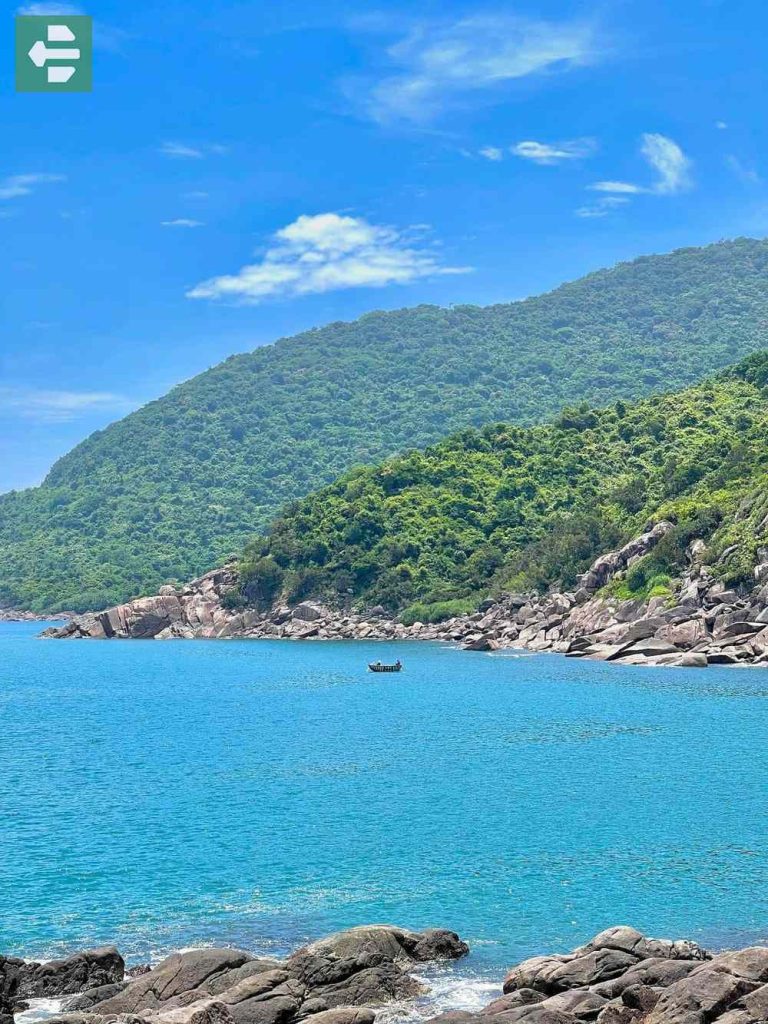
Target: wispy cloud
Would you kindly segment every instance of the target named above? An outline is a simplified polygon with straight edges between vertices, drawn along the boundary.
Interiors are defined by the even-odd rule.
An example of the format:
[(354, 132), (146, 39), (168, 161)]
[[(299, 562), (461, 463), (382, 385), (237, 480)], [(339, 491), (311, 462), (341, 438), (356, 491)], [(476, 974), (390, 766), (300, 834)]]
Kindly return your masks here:
[(641, 136), (640, 153), (655, 173), (655, 180), (648, 186), (617, 180), (603, 180), (588, 186), (591, 191), (628, 196), (642, 194), (675, 195), (692, 187), (691, 170), (691, 162), (678, 144), (666, 136), (656, 133), (646, 133)]
[(487, 146), (479, 150), (479, 155), (490, 161), (497, 162), (501, 161), (503, 158), (503, 153), (500, 148), (493, 146)]
[(612, 196), (608, 195), (601, 198), (592, 203), (576, 209), (575, 213), (577, 217), (588, 219), (602, 218), (607, 216), (613, 211), (630, 202), (628, 198), (624, 196)]
[(27, 419), (43, 423), (57, 423), (69, 421), (93, 412), (112, 412), (116, 414), (122, 414), (136, 407), (138, 403), (118, 394), (107, 392), (99, 392), (56, 390), (40, 390), (20, 388), (0, 387), (0, 414), (9, 412)]
[(587, 187), (592, 191), (623, 194), (639, 194), (648, 190), (633, 183), (619, 181), (607, 180), (597, 182)]
[(161, 222), (161, 226), (175, 228), (195, 228), (204, 226), (204, 222), (189, 218), (178, 218)]
[(176, 142), (166, 141), (161, 144), (160, 151), (163, 155), (176, 158), (197, 159), (202, 159), (204, 154), (202, 150), (188, 145)]
[(0, 180), (0, 200), (7, 200), (30, 195), (37, 185), (64, 181), (65, 177), (61, 175), (42, 173), (30, 173), (10, 176)]
[(393, 284), (405, 284), (420, 278), (466, 272), (471, 268), (443, 266), (435, 252), (419, 240), (419, 231), (401, 232), (391, 227), (374, 225), (363, 219), (331, 213), (304, 215), (274, 234), (272, 245), (258, 262), (245, 266), (236, 274), (219, 276), (203, 282), (186, 293), (189, 298), (226, 299), (255, 304), (271, 297), (304, 295), (358, 287), (381, 287)]
[(361, 95), (365, 113), (378, 122), (408, 121), (419, 123), (426, 122), (467, 95), (490, 91), (512, 81), (532, 76), (565, 71), (594, 62), (599, 51), (594, 28), (586, 22), (550, 22), (504, 14), (475, 16), (449, 22), (422, 22), (386, 51), (387, 62), (394, 69), (367, 83), (356, 82), (350, 92), (359, 103)]
[(672, 195), (689, 188), (691, 184), (690, 171), (691, 163), (677, 143), (661, 134), (647, 133), (642, 136), (641, 153), (658, 175), (657, 181), (651, 190), (659, 194)]
[(214, 144), (192, 145), (176, 141), (164, 141), (159, 148), (159, 152), (168, 157), (180, 159), (191, 159), (198, 160), (210, 155), (220, 155), (227, 152), (227, 147), (220, 144)]
[(746, 184), (756, 185), (761, 183), (762, 179), (758, 171), (753, 167), (747, 165), (734, 154), (729, 154), (725, 159), (726, 165), (738, 179)]
[(596, 141), (591, 138), (582, 138), (574, 140), (552, 144), (535, 141), (522, 141), (510, 147), (510, 152), (515, 156), (526, 159), (541, 165), (556, 165), (562, 162), (585, 158), (595, 152), (597, 147)]

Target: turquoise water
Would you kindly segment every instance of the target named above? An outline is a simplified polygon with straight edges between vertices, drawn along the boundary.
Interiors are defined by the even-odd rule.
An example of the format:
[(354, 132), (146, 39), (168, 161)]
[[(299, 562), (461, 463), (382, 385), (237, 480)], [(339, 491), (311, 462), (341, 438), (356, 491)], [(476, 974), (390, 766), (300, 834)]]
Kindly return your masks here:
[[(570, 947), (610, 924), (627, 922), (656, 935), (692, 937), (715, 944), (768, 938), (768, 673), (764, 670), (660, 670), (623, 668), (550, 656), (477, 655), (436, 645), (315, 642), (59, 642), (35, 640), (35, 625), (3, 625), (0, 639), (0, 952), (44, 956), (112, 940), (134, 961), (177, 947), (216, 941), (276, 952), (335, 928), (373, 921), (453, 927), (473, 944), (472, 958), (461, 970), (498, 978), (506, 965), (532, 952)], [(399, 677), (366, 673), (368, 659), (398, 657), (407, 668)]]

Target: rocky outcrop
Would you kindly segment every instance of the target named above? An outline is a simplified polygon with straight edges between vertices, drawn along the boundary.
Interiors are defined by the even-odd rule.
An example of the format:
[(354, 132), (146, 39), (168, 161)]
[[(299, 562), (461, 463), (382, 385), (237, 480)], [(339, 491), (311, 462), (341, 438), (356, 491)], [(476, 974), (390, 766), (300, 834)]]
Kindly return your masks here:
[(174, 954), (155, 967), (127, 982), (117, 981), (88, 989), (67, 1002), (61, 1015), (54, 1019), (61, 1024), (112, 1024), (117, 1021), (127, 1024), (290, 1024), (311, 1017), (316, 1024), (373, 1024), (375, 1007), (424, 994), (425, 987), (408, 971), (425, 961), (455, 959), (468, 953), (468, 948), (455, 933), (439, 929), (415, 932), (391, 926), (377, 925), (342, 931), (296, 951), (284, 961), (257, 957), (243, 950), (208, 948)]
[(617, 551), (609, 553), (598, 558), (587, 572), (580, 577), (580, 587), (585, 595), (590, 595), (601, 588), (620, 572), (627, 568), (630, 563), (649, 553), (656, 545), (675, 526), (670, 521), (660, 521)]
[(229, 609), (226, 596), (238, 585), (234, 564), (208, 574), (182, 588), (164, 587), (156, 597), (143, 598), (96, 614), (78, 617), (60, 628), (48, 630), (44, 635), (60, 638), (189, 638), (194, 637), (300, 639), (442, 640), (457, 644), (469, 651), (488, 652), (513, 647), (624, 664), (704, 668), (710, 665), (768, 665), (768, 549), (759, 549), (753, 591), (742, 594), (727, 589), (705, 563), (706, 550), (702, 541), (694, 540), (689, 549), (689, 564), (668, 595), (644, 601), (613, 598), (605, 586), (653, 549), (674, 526), (665, 520), (650, 527), (623, 547), (600, 557), (580, 578), (573, 593), (507, 594), (483, 602), (478, 612), (432, 625), (418, 622), (408, 626), (388, 617), (381, 606), (364, 613), (333, 610), (311, 600), (292, 607), (278, 606), (262, 614), (253, 609)]
[(461, 958), (469, 952), (469, 947), (453, 932), (442, 929), (431, 929), (418, 933), (390, 926), (360, 926), (328, 936), (298, 951), (292, 959), (309, 956), (337, 962), (351, 957), (368, 956), (381, 957), (403, 967), (410, 967), (417, 963), (442, 960), (453, 960)]
[(42, 635), (59, 638), (82, 638), (109, 639), (113, 638), (158, 639), (179, 637), (190, 638), (195, 637), (210, 638), (237, 634), (247, 628), (252, 616), (254, 623), (258, 617), (250, 612), (237, 614), (225, 607), (224, 600), (227, 594), (236, 587), (238, 580), (235, 566), (229, 565), (208, 573), (179, 588), (169, 585), (162, 587), (157, 595), (138, 599), (99, 612), (76, 616), (62, 627), (48, 629)]
[(714, 956), (693, 942), (649, 939), (634, 929), (625, 926), (608, 929), (571, 953), (537, 956), (511, 968), (504, 982), (504, 994), (478, 1013), (454, 1012), (437, 1016), (428, 1024), (513, 1024), (518, 1021), (528, 1024), (693, 1024), (764, 1024), (768, 1017), (768, 948), (758, 946)]
[(620, 600), (592, 589), (645, 553), (668, 531), (669, 524), (662, 523), (614, 554), (600, 558), (582, 578), (576, 592), (541, 595), (502, 595), (496, 602), (487, 606), (483, 615), (475, 616), (475, 633), (462, 635), (460, 622), (443, 624), (452, 639), (461, 640), (466, 649), (494, 650), (503, 647), (519, 647), (534, 651), (549, 651), (575, 658), (588, 658), (631, 665), (649, 665), (704, 668), (709, 665), (768, 665), (768, 583), (760, 583), (749, 593), (740, 595), (726, 588), (700, 560), (702, 549), (695, 541), (689, 553), (691, 562), (668, 596), (654, 597), (647, 601)]
[[(546, 996), (582, 988), (594, 989), (599, 996), (605, 996), (605, 982), (612, 982), (606, 991), (619, 992), (614, 979), (631, 977), (631, 983), (649, 983), (646, 974), (650, 966), (655, 970), (656, 962), (681, 961), (692, 965), (709, 959), (709, 954), (693, 942), (649, 939), (631, 927), (615, 927), (602, 932), (588, 943), (568, 954), (535, 957), (513, 968), (504, 980), (503, 989), (506, 994), (523, 989), (531, 989)], [(646, 966), (638, 971), (640, 963)]]
[(10, 1013), (15, 1005), (31, 998), (46, 998), (64, 996), (99, 987), (110, 987), (123, 982), (125, 968), (124, 961), (115, 947), (109, 946), (81, 952), (67, 958), (54, 960), (42, 963), (0, 956), (0, 1013)]

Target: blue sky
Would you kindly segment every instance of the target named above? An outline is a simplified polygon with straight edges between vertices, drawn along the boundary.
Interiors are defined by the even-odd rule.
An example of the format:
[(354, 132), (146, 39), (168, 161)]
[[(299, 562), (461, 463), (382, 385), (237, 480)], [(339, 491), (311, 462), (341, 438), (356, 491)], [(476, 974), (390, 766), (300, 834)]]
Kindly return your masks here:
[[(512, 4), (294, 2), (95, 2), (91, 5), (37, 4), (6, 8), (0, 94), (0, 265), (3, 281), (0, 327), (0, 490), (38, 483), (54, 460), (87, 434), (227, 356), (325, 322), (416, 303), (499, 302), (524, 297), (618, 260), (743, 234), (768, 234), (766, 85), (768, 10), (755, 0), (651, 0), (578, 4), (548, 2)], [(58, 11), (91, 14), (95, 21), (94, 88), (92, 94), (16, 94), (13, 90), (13, 14)]]

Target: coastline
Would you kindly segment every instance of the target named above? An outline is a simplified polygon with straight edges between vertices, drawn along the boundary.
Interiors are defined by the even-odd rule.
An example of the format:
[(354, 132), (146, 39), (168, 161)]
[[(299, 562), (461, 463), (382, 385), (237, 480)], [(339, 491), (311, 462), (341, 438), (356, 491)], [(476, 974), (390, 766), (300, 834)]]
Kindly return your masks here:
[(695, 540), (688, 549), (688, 566), (668, 595), (625, 600), (611, 594), (610, 585), (656, 546), (674, 526), (668, 521), (653, 524), (618, 550), (602, 555), (580, 578), (574, 591), (542, 594), (505, 593), (482, 602), (477, 612), (433, 624), (417, 622), (407, 626), (379, 607), (363, 611), (341, 610), (310, 599), (294, 606), (278, 605), (264, 612), (229, 607), (228, 596), (237, 590), (239, 581), (235, 564), (216, 569), (180, 588), (164, 585), (156, 596), (141, 598), (99, 612), (73, 617), (66, 625), (45, 630), (42, 636), (60, 639), (277, 639), (434, 640), (450, 642), (470, 651), (526, 650), (629, 665), (698, 668), (714, 665), (768, 666), (768, 562), (754, 567), (756, 585), (749, 594), (727, 589), (707, 563), (704, 543)]
[[(451, 968), (471, 950), (456, 933), (441, 928), (416, 932), (390, 925), (365, 925), (339, 932), (305, 945), (280, 960), (229, 947), (202, 947), (171, 954), (157, 964), (141, 964), (129, 969), (115, 946), (82, 951), (63, 959), (39, 963), (0, 956), (0, 1019), (5, 1024), (104, 1024), (129, 1020), (136, 1024), (370, 1024), (397, 1021), (427, 1021), (431, 1024), (662, 1024), (762, 1024), (768, 1011), (768, 947), (760, 945), (715, 953), (688, 939), (654, 939), (625, 924), (608, 928), (569, 952), (540, 953), (506, 968), (503, 980), (478, 982), (470, 992)], [(440, 978), (457, 979), (442, 986)]]
[(74, 617), (74, 613), (45, 614), (5, 607), (0, 607), (0, 623), (5, 622), (40, 622), (67, 621)]

